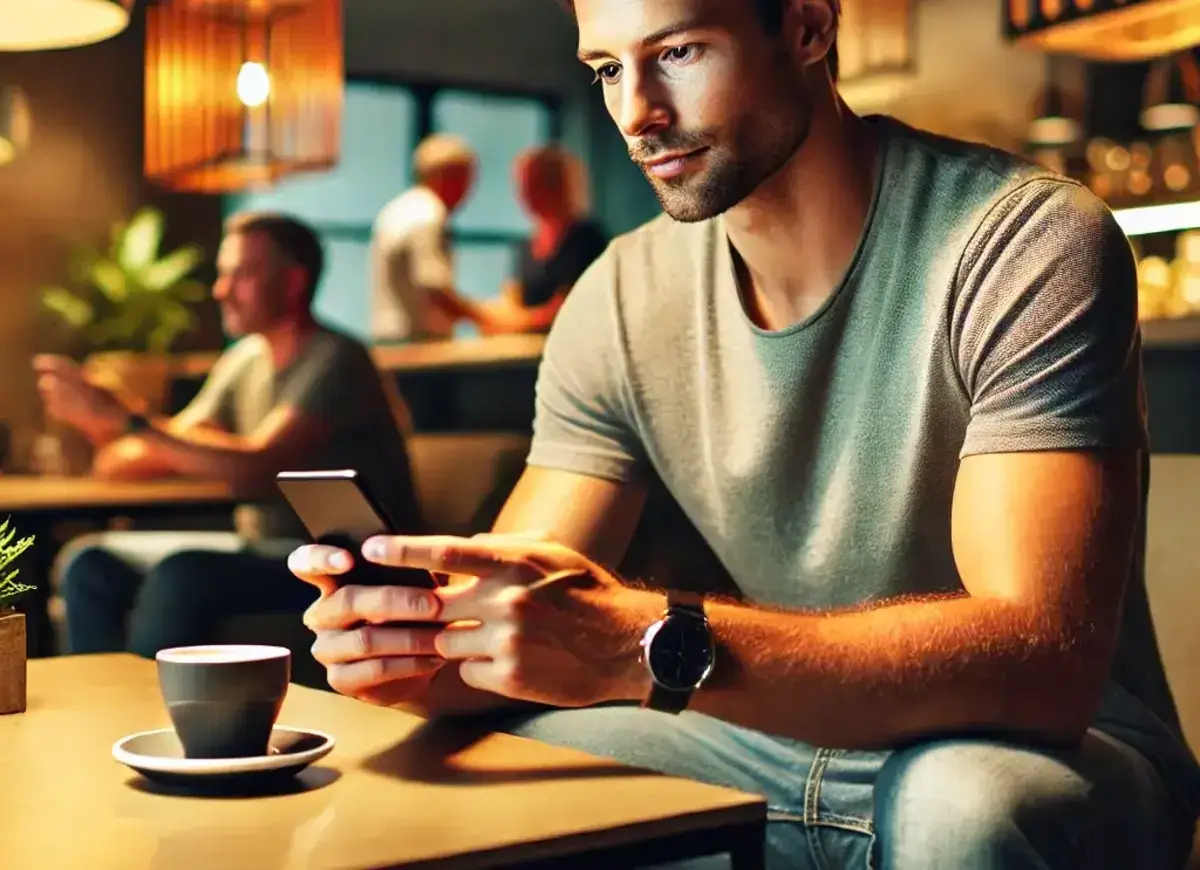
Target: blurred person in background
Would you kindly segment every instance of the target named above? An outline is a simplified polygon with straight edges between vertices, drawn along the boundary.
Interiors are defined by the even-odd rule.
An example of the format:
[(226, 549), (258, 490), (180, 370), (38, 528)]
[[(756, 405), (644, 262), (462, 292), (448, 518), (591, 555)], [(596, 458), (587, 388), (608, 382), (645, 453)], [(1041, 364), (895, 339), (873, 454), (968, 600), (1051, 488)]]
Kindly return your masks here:
[(519, 200), (534, 222), (532, 237), (518, 247), (516, 276), (505, 284), (498, 299), (479, 302), (457, 296), (440, 298), (443, 306), (455, 316), (475, 323), (483, 334), (547, 332), (572, 286), (607, 247), (609, 239), (604, 230), (590, 216), (590, 201), (586, 170), (577, 158), (560, 147), (552, 145), (527, 150), (516, 160), (514, 176)]
[(61, 553), (56, 573), (65, 606), (70, 653), (91, 653), (129, 650), (149, 658), (164, 647), (209, 642), (216, 627), (227, 617), (249, 613), (302, 611), (315, 597), (286, 570), (286, 553), (308, 535), (275, 490), (274, 476), (279, 470), (355, 468), (377, 483), (386, 507), (399, 524), (420, 527), (403, 436), (403, 406), (393, 385), (378, 372), (365, 346), (318, 323), (311, 309), (325, 257), (318, 236), (302, 222), (279, 214), (243, 214), (230, 219), (218, 256), (218, 277), (213, 289), (226, 333), (238, 340), (220, 355), (195, 399), (172, 419), (149, 419), (128, 401), (88, 382), (74, 363), (62, 357), (35, 358), (38, 388), (49, 416), (84, 432), (95, 445), (94, 474), (117, 481), (180, 476), (222, 480), (257, 501), (238, 508), (236, 532), (110, 531), (77, 539)]
[(449, 239), (449, 219), (470, 193), (476, 174), (477, 158), (464, 139), (450, 134), (433, 134), (420, 142), (412, 158), (417, 184), (392, 200), (378, 213), (373, 230), (370, 255), (371, 305), (371, 335), (375, 342), (431, 340), (451, 338), (455, 319), (436, 299), (457, 298)]

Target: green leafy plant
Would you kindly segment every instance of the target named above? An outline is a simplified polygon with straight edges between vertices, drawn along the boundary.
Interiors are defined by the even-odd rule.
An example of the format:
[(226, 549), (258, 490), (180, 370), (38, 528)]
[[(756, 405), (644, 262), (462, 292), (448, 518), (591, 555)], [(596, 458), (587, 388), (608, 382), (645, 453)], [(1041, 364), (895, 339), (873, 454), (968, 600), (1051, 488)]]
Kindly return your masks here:
[(187, 245), (160, 257), (165, 220), (161, 211), (146, 206), (135, 213), (127, 222), (118, 222), (113, 228), (107, 253), (85, 244), (78, 245), (70, 254), (70, 276), (74, 289), (59, 285), (44, 287), (41, 291), (42, 305), (86, 338), (93, 351), (132, 351), (166, 353), (180, 336), (194, 325), (195, 319), (189, 305), (205, 298), (206, 288), (189, 277), (205, 256), (199, 246)]
[(8, 609), (15, 600), (22, 595), (33, 590), (34, 586), (15, 581), (20, 569), (14, 568), (8, 570), (10, 565), (23, 553), (33, 545), (35, 537), (31, 535), (16, 540), (17, 532), (15, 528), (10, 528), (10, 519), (5, 519), (0, 525), (0, 611)]

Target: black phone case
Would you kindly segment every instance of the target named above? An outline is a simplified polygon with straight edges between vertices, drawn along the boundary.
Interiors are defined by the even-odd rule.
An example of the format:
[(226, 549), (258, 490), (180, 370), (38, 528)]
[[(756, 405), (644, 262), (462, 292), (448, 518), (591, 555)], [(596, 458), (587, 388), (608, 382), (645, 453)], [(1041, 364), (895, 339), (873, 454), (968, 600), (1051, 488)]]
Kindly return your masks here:
[(284, 497), (316, 543), (339, 547), (352, 555), (354, 564), (350, 571), (337, 577), (340, 585), (399, 585), (433, 588), (439, 585), (427, 570), (389, 567), (367, 562), (361, 554), (362, 544), (370, 537), (381, 534), (402, 534), (382, 507), (354, 470), (330, 472), (282, 472), (277, 477), (277, 484)]

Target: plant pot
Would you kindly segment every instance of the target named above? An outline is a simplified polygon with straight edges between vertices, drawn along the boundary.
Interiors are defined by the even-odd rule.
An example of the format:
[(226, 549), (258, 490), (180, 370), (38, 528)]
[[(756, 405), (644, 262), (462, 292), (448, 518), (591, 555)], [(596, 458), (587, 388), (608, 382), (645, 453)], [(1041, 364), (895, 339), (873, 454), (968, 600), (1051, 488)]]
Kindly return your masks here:
[(25, 712), (27, 696), (26, 685), (27, 657), (25, 617), (22, 613), (0, 611), (0, 715)]
[(93, 353), (88, 356), (83, 365), (85, 376), (95, 384), (116, 393), (129, 395), (145, 403), (145, 412), (151, 416), (160, 414), (165, 404), (172, 374), (172, 359), (169, 355), (123, 351)]

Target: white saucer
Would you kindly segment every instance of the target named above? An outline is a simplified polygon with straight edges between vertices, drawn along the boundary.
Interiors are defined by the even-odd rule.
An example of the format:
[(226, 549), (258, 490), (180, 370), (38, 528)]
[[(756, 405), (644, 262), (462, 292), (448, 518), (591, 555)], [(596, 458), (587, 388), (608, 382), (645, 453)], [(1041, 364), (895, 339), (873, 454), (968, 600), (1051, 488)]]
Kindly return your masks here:
[(235, 758), (207, 759), (191, 759), (184, 757), (182, 746), (172, 728), (141, 732), (124, 737), (112, 746), (112, 755), (116, 760), (152, 780), (171, 785), (226, 787), (264, 785), (293, 777), (311, 764), (327, 755), (335, 745), (334, 737), (318, 731), (277, 726), (272, 731), (267, 755)]

